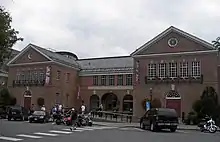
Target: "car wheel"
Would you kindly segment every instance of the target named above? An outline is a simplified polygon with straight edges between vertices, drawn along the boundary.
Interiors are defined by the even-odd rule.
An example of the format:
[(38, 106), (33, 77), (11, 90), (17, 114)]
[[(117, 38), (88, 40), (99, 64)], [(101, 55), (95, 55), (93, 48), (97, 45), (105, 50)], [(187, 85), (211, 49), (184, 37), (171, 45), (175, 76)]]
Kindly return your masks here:
[(156, 130), (154, 123), (152, 122), (150, 126), (150, 130), (153, 132), (157, 131)]
[(172, 132), (175, 132), (177, 128), (170, 128), (171, 133)]
[(140, 127), (141, 129), (145, 129), (145, 126), (143, 122), (140, 122)]

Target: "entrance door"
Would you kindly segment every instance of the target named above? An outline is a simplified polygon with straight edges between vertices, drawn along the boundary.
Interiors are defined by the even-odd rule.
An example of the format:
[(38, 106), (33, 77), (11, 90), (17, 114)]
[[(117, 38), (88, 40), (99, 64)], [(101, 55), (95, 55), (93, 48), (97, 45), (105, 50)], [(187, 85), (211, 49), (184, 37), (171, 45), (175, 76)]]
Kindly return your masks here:
[(166, 108), (168, 108), (175, 109), (179, 117), (181, 116), (181, 99), (167, 99), (166, 102)]
[(26, 109), (30, 109), (31, 107), (31, 97), (24, 97), (24, 108)]

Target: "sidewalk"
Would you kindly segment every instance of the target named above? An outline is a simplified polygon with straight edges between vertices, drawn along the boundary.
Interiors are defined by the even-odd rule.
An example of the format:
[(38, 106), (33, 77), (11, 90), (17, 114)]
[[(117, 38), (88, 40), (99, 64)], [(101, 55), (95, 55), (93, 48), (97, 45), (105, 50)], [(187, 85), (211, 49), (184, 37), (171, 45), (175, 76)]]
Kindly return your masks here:
[[(107, 122), (94, 122), (94, 125), (108, 126), (111, 127), (139, 127), (139, 123), (121, 123)], [(187, 125), (181, 124), (178, 126), (178, 130), (192, 130), (199, 131), (199, 128), (197, 126), (193, 125)], [(219, 131), (220, 131), (219, 127), (218, 130)]]

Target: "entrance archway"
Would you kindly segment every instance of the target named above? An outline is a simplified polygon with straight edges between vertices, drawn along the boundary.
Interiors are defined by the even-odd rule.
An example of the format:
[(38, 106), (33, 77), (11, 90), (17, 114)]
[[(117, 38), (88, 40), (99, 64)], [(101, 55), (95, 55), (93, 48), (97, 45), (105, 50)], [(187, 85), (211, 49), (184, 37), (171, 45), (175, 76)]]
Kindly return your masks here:
[(95, 95), (92, 95), (90, 98), (90, 109), (93, 110), (98, 108), (99, 106), (99, 96)]
[(31, 107), (31, 101), (32, 95), (31, 91), (27, 90), (23, 93), (24, 99), (24, 108), (26, 109), (30, 109)]
[(133, 110), (133, 96), (131, 95), (125, 95), (123, 99), (123, 111), (129, 111)]
[(176, 91), (175, 90), (171, 90), (169, 91), (165, 94), (166, 96), (166, 108), (168, 108), (175, 109), (179, 117), (181, 116), (181, 98), (180, 94)]
[(117, 107), (118, 100), (117, 96), (113, 93), (107, 93), (103, 95), (101, 99), (102, 105), (103, 105), (103, 109), (106, 111), (111, 111), (115, 108)]

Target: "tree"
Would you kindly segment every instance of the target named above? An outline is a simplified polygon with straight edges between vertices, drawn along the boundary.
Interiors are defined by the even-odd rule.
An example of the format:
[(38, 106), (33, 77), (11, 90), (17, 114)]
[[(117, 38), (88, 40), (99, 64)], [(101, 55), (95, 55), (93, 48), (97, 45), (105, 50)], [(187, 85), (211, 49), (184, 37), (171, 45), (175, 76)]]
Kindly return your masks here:
[(200, 98), (200, 100), (197, 100), (193, 105), (193, 109), (197, 114), (199, 119), (200, 118), (204, 117), (204, 115), (208, 115), (214, 117), (212, 118), (216, 118), (219, 117), (218, 108), (219, 110), (218, 97), (218, 96), (214, 88), (212, 87), (206, 87), (203, 92)]
[(213, 45), (216, 50), (220, 50), (220, 37), (217, 37), (216, 40), (212, 41)]
[(11, 27), (12, 17), (11, 17), (9, 12), (7, 12), (1, 5), (0, 8), (0, 64), (2, 64), (3, 63), (5, 59), (9, 58), (11, 53), (11, 50), (10, 50), (14, 44), (18, 41), (23, 41), (23, 38), (18, 37), (16, 36), (20, 33), (19, 32), (15, 30), (15, 29)]
[(11, 96), (8, 89), (6, 88), (2, 88), (0, 91), (0, 105), (3, 106), (10, 105), (11, 103)]

